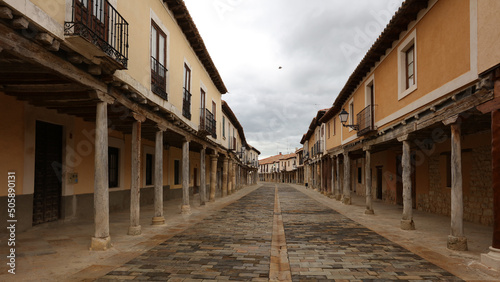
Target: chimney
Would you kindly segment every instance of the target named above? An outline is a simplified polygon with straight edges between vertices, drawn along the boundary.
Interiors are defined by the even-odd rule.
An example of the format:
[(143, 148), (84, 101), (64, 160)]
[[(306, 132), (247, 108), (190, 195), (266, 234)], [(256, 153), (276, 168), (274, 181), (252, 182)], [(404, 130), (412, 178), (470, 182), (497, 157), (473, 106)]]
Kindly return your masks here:
[(282, 152), (279, 152), (279, 155), (282, 155)]

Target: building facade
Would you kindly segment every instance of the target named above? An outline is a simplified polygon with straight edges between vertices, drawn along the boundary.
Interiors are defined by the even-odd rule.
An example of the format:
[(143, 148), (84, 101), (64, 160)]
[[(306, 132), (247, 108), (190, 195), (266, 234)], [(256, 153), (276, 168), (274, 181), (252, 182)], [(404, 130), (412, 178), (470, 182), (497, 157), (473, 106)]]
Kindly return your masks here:
[[(53, 221), (94, 216), (95, 233), (91, 241), (91, 249), (104, 250), (110, 246), (109, 211), (131, 209), (129, 235), (141, 234), (139, 219), (141, 204), (155, 204), (155, 213), (151, 215), (153, 224), (163, 224), (163, 201), (172, 198), (183, 198), (182, 213), (190, 213), (189, 198), (198, 193), (202, 204), (255, 181), (242, 181), (240, 175), (257, 169), (255, 164), (245, 164), (235, 153), (235, 145), (248, 147), (241, 128), (234, 115), (227, 117), (228, 105), (221, 99), (227, 90), (184, 3), (173, 0), (62, 0), (8, 0), (0, 2), (0, 114), (2, 121), (0, 128), (1, 160), (0, 171), (14, 176), (16, 183), (15, 195), (17, 204), (18, 231)], [(228, 135), (236, 141), (225, 138), (224, 128), (235, 126), (239, 134)], [(1, 190), (0, 198), (10, 197), (12, 193)], [(254, 148), (252, 158), (260, 153)], [(230, 174), (231, 178), (217, 176)]]
[[(447, 247), (454, 250), (467, 250), (467, 238), (463, 226), (463, 220), (493, 226), (494, 230), (491, 252), (482, 255), (482, 263), (500, 269), (500, 185), (496, 172), (500, 163), (498, 149), (500, 116), (498, 102), (499, 96), (500, 52), (494, 46), (500, 42), (499, 31), (492, 28), (500, 23), (494, 12), (500, 11), (500, 2), (484, 0), (431, 0), (427, 1), (407, 0), (403, 4), (352, 74), (330, 108), (309, 127), (301, 142), (304, 146), (306, 169), (306, 180), (319, 190), (332, 194), (344, 203), (350, 204), (352, 193), (366, 197), (366, 214), (373, 214), (372, 201), (378, 200), (403, 206), (400, 228), (410, 230), (418, 228), (418, 223), (413, 220), (412, 209), (450, 216), (450, 234)], [(317, 140), (317, 128), (326, 128), (325, 150), (314, 151)], [(318, 163), (327, 169), (317, 169)]]

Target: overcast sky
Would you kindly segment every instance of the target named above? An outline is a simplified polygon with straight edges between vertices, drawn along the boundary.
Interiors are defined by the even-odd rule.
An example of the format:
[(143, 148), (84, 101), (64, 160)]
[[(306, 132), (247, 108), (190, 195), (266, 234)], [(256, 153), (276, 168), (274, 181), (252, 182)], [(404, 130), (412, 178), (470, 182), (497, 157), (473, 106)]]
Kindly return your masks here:
[(279, 153), (289, 153), (301, 146), (300, 141), (318, 110), (330, 107), (350, 75), (400, 6), (403, 0), (226, 0), (184, 0), (212, 58), (229, 92), (223, 96), (243, 126), (247, 142), (258, 149), (261, 153), (260, 159)]

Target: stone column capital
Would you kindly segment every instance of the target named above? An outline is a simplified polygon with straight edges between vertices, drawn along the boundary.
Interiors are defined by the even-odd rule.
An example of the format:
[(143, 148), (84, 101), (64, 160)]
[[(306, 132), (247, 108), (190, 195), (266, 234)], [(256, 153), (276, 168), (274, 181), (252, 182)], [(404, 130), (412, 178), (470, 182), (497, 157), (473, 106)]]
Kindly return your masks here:
[(163, 132), (167, 131), (168, 127), (168, 125), (163, 123), (159, 123), (156, 125), (156, 129), (159, 131)]

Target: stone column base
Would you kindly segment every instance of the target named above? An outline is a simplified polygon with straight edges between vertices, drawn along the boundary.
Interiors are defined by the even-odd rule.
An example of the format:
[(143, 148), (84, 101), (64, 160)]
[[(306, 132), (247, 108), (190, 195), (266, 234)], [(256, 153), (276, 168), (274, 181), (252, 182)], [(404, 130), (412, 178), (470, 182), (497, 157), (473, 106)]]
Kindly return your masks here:
[(457, 237), (450, 235), (449, 234), (447, 244), (447, 248), (451, 250), (462, 251), (467, 251), (468, 249), (467, 242), (467, 238), (465, 237)]
[(415, 225), (413, 220), (401, 220), (401, 226), (400, 226), (402, 230), (415, 230)]
[(153, 217), (152, 220), (152, 225), (164, 225), (165, 223), (165, 219), (162, 215), (161, 217)]
[(110, 236), (104, 238), (100, 238), (92, 237), (91, 239), (91, 243), (90, 250), (97, 251), (104, 251), (112, 247)]
[(338, 201), (342, 200), (341, 199), (341, 195), (335, 195), (335, 199)]
[(141, 233), (141, 225), (137, 225), (139, 226), (129, 226), (128, 233), (128, 235), (137, 236), (135, 235), (140, 235)]
[(488, 267), (490, 267), (496, 270), (500, 271), (500, 249), (497, 249), (490, 246), (489, 250), (490, 249), (489, 253), (485, 254), (481, 254), (481, 263)]
[(181, 210), (181, 214), (188, 215), (192, 214), (191, 213), (191, 210), (190, 205), (182, 205)]
[(366, 209), (364, 213), (368, 215), (373, 215), (374, 214), (374, 210), (372, 209)]
[(349, 197), (342, 197), (342, 203), (346, 205), (351, 205), (351, 198)]

